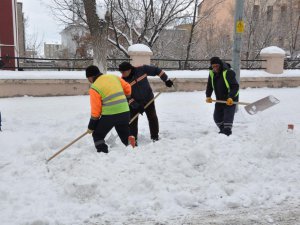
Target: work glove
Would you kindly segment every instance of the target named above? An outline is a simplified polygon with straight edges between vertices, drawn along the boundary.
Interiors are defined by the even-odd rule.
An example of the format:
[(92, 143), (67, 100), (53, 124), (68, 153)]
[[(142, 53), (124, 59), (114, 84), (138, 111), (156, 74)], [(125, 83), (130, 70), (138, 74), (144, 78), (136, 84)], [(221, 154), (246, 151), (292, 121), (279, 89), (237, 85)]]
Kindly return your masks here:
[(86, 131), (90, 134), (93, 133), (93, 132), (96, 128), (98, 122), (98, 118), (97, 120), (91, 118), (88, 125), (88, 130)]
[(143, 115), (144, 111), (145, 111), (144, 106), (143, 104), (139, 104), (138, 110), (141, 115)]
[(206, 99), (206, 103), (212, 103), (212, 98), (211, 97), (207, 97)]
[(226, 101), (226, 105), (230, 106), (233, 105), (233, 99), (232, 98), (228, 98)]
[(165, 81), (165, 85), (168, 87), (172, 87), (173, 85), (173, 81), (172, 81), (169, 79)]
[(135, 100), (130, 106), (132, 109), (137, 110), (142, 116), (145, 110), (144, 109), (144, 105), (140, 103), (137, 103)]

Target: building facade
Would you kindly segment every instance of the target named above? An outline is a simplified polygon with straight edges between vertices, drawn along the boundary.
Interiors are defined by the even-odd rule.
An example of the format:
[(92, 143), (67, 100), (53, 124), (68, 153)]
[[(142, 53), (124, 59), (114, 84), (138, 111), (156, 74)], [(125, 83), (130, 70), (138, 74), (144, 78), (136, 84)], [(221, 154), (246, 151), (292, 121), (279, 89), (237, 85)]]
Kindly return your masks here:
[(51, 43), (53, 44), (49, 43), (44, 43), (44, 54), (45, 58), (60, 58), (62, 54), (62, 46), (61, 44)]
[(64, 30), (60, 32), (62, 45), (61, 48), (63, 57), (70, 58), (75, 58), (80, 56), (80, 50), (79, 52), (82, 43), (89, 32), (88, 32), (87, 28), (79, 24), (73, 24), (68, 26), (64, 29)]
[(25, 34), (24, 18), (23, 7), (23, 3), (19, 2), (17, 4), (17, 24), (18, 34), (18, 45), (19, 49), (18, 56), (21, 57), (25, 57), (25, 41), (26, 43)]
[(18, 38), (17, 15), (17, 7), (16, 0), (1, 0), (0, 3), (0, 55), (4, 64), (5, 67), (9, 69), (14, 69), (14, 68), (16, 64), (16, 60), (14, 59), (7, 59), (4, 57), (17, 57), (19, 52), (18, 42)]
[[(245, 28), (243, 36), (243, 44), (244, 56), (247, 58), (256, 58), (260, 50), (266, 46), (275, 45), (284, 49), (292, 55), (298, 54), (300, 47), (300, 0), (247, 0), (244, 4), (244, 16)], [(234, 25), (235, 0), (203, 0), (198, 7), (198, 24), (196, 28), (198, 35), (199, 48), (203, 51), (205, 55), (211, 54), (223, 57), (231, 56), (231, 48), (233, 39)]]

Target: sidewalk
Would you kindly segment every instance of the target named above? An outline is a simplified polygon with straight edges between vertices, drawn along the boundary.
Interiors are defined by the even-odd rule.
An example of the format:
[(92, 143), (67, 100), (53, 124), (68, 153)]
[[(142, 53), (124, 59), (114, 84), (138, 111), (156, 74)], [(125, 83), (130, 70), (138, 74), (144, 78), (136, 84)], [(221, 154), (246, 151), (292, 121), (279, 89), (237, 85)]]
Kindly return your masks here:
[[(83, 71), (64, 71), (60, 72), (56, 71), (8, 71), (0, 70), (0, 97), (14, 97), (27, 95), (28, 96), (66, 96), (87, 95), (89, 88), (89, 84), (86, 79)], [(284, 73), (279, 75), (270, 74), (263, 71), (242, 70), (241, 75), (240, 84), (241, 88), (259, 88), (266, 87), (270, 88), (293, 87), (300, 87), (300, 70), (294, 70), (284, 71)], [(182, 91), (186, 92), (193, 91), (202, 91), (206, 89), (208, 73), (207, 69), (202, 71), (165, 71), (170, 78), (177, 78), (175, 82), (175, 88), (166, 89), (164, 83), (158, 78), (148, 77), (154, 92), (165, 91)], [(120, 76), (118, 71), (108, 72), (108, 73)]]

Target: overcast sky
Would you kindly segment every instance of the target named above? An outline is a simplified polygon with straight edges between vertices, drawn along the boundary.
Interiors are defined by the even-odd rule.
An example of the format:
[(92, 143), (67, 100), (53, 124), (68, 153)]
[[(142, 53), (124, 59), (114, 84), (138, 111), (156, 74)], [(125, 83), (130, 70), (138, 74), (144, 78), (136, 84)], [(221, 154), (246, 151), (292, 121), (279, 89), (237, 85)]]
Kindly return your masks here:
[(23, 2), (23, 10), (24, 16), (27, 20), (27, 24), (25, 28), (26, 30), (26, 35), (28, 39), (31, 36), (36, 36), (37, 34), (38, 41), (41, 41), (49, 43), (61, 42), (60, 36), (60, 32), (63, 28), (63, 26), (59, 24), (51, 13), (47, 6), (48, 1), (36, 0), (16, 0), (19, 2)]

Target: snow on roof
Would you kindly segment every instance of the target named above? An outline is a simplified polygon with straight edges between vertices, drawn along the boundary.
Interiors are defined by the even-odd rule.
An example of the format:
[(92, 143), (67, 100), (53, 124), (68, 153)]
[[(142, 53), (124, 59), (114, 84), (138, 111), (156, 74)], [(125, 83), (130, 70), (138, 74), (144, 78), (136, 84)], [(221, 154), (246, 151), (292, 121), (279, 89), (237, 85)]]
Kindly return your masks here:
[(263, 54), (275, 54), (273, 53), (277, 54), (280, 54), (285, 55), (285, 51), (282, 49), (276, 46), (269, 46), (271, 47), (267, 47), (263, 49), (262, 49), (260, 53)]
[(136, 44), (129, 46), (128, 51), (128, 52), (132, 51), (137, 52), (150, 52), (152, 53), (151, 49), (147, 46), (143, 44)]

